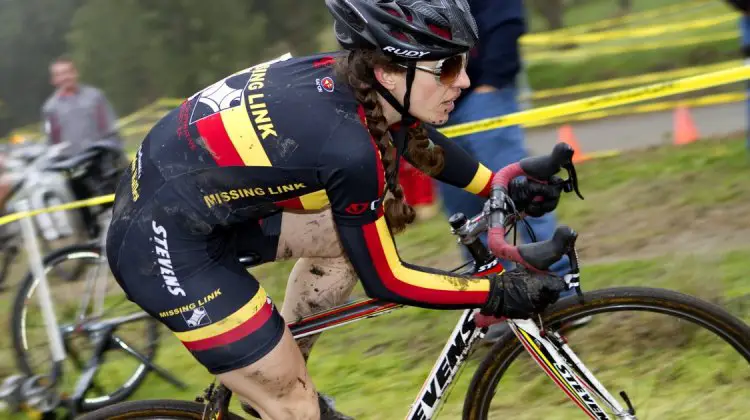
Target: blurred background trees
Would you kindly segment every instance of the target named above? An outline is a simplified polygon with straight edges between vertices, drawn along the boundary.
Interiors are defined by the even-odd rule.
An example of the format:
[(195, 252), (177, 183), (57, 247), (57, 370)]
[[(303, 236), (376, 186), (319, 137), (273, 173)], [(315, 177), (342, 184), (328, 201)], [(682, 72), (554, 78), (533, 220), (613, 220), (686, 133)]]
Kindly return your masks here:
[(53, 89), (48, 82), (48, 63), (61, 54), (68, 54), (77, 62), (83, 82), (92, 84), (104, 90), (121, 116), (160, 97), (167, 96), (186, 96), (226, 74), (288, 51), (296, 56), (320, 50), (321, 31), (331, 21), (321, 1), (275, 0), (214, 0), (210, 1), (182, 0), (161, 1), (137, 0), (100, 1), (94, 0), (1, 0), (0, 6), (0, 137), (11, 129), (38, 121), (40, 106)]
[[(331, 30), (331, 19), (321, 0), (214, 0), (210, 1), (188, 0), (153, 1), (149, 0), (0, 0), (0, 138), (13, 129), (39, 121), (39, 107), (53, 91), (48, 82), (48, 63), (61, 54), (69, 55), (77, 62), (83, 82), (92, 84), (104, 90), (119, 115), (123, 116), (161, 97), (184, 97), (232, 72), (288, 51), (298, 55), (337, 48)], [(547, 30), (565, 26), (565, 13), (593, 2), (610, 11), (627, 10), (631, 0), (526, 0), (531, 20), (538, 19)]]

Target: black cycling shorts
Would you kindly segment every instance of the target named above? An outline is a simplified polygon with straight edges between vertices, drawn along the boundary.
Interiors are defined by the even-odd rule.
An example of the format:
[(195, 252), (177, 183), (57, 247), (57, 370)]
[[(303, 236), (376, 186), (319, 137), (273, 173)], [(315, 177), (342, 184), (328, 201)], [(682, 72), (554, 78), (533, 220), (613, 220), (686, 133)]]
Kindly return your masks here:
[(107, 244), (107, 255), (115, 277), (130, 299), (169, 328), (200, 363), (212, 374), (218, 374), (244, 367), (253, 363), (269, 353), (277, 344), (283, 335), (285, 324), (270, 298), (258, 282), (239, 261), (239, 257), (251, 255), (263, 262), (274, 261), (279, 237), (281, 212), (261, 221), (255, 220), (229, 227), (215, 226), (208, 231), (190, 228), (191, 224), (181, 216), (177, 216), (159, 202), (172, 201), (167, 184), (158, 195), (131, 217), (115, 220), (110, 228)]

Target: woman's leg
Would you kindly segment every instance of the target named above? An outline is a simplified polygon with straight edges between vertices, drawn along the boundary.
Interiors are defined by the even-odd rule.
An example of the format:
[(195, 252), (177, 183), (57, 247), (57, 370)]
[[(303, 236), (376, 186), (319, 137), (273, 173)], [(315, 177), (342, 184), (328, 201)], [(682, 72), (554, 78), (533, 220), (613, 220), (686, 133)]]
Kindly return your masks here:
[(276, 347), (258, 361), (248, 366), (230, 372), (217, 375), (217, 379), (235, 393), (243, 401), (249, 402), (261, 416), (262, 419), (284, 420), (289, 419), (301, 419), (320, 420), (320, 415), (317, 392), (307, 371), (303, 357), (289, 330), (285, 327), (284, 334)]
[[(197, 361), (229, 388), (242, 400), (251, 401), (264, 419), (320, 419), (318, 394), (306, 369), (304, 358), (272, 301), (258, 282), (237, 260), (237, 234), (216, 232), (209, 237), (187, 233), (185, 222), (164, 213), (163, 205), (142, 211), (131, 227), (113, 223), (107, 245), (107, 255), (115, 275), (130, 299), (168, 327)], [(264, 241), (260, 226), (250, 223), (242, 235), (249, 240)]]
[[(281, 314), (287, 323), (295, 322), (305, 317), (341, 304), (347, 300), (357, 281), (357, 276), (342, 250), (330, 210), (316, 213), (284, 213), (281, 222), (277, 259), (298, 258), (290, 274)], [(312, 347), (320, 334), (301, 338), (297, 342), (306, 361), (308, 358)]]

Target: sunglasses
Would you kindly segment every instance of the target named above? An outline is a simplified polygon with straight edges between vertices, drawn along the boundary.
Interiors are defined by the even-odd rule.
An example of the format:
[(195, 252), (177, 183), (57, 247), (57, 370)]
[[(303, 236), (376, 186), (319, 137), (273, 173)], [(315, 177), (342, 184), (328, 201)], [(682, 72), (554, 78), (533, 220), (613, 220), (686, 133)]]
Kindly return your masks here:
[[(468, 61), (468, 57), (466, 53), (461, 54), (449, 57), (439, 60), (433, 68), (417, 65), (416, 68), (434, 75), (438, 82), (444, 85), (450, 85), (454, 83), (460, 75), (461, 71), (466, 68)], [(397, 64), (402, 67), (407, 68), (407, 65), (403, 64)]]

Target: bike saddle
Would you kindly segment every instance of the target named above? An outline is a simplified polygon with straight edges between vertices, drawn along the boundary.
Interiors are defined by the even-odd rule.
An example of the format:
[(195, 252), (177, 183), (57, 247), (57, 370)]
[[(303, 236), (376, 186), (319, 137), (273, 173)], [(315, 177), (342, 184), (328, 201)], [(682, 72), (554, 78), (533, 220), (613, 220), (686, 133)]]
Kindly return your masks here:
[(53, 162), (46, 166), (46, 169), (52, 170), (63, 171), (71, 170), (81, 165), (82, 164), (90, 161), (100, 153), (98, 150), (87, 149), (81, 153), (74, 156), (70, 156), (62, 158)]

